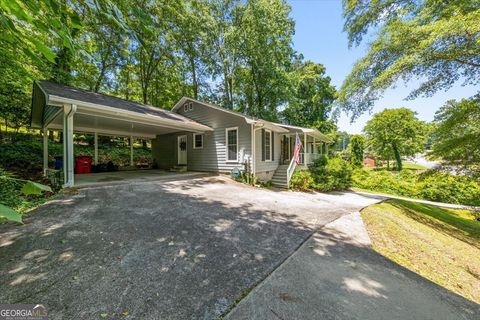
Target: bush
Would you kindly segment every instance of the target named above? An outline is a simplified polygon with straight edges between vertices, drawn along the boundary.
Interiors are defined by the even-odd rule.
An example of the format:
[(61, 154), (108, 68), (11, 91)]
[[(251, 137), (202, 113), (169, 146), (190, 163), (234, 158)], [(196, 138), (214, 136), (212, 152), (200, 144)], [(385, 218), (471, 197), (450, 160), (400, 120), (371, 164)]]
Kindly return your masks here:
[(327, 191), (342, 190), (347, 189), (351, 186), (352, 168), (348, 162), (340, 158), (329, 158), (323, 157), (318, 160), (310, 167), (310, 171), (312, 172), (314, 181), (314, 188), (320, 191), (326, 192)]
[(10, 179), (8, 174), (4, 170), (0, 168), (0, 203), (9, 207), (16, 208), (20, 206), (23, 202), (23, 198), (20, 191), (22, 186), (20, 182), (16, 180)]
[(419, 197), (433, 201), (461, 204), (480, 206), (480, 182), (466, 176), (455, 176), (447, 173), (434, 170), (429, 170), (419, 176)]
[(396, 172), (384, 170), (372, 170), (356, 169), (353, 174), (353, 186), (365, 190), (379, 192), (401, 196), (440, 202), (468, 205), (480, 205), (480, 182), (467, 176), (452, 175), (448, 173), (435, 170), (429, 170), (419, 173), (409, 170), (404, 170), (400, 172)]
[(324, 156), (315, 161), (315, 163), (309, 167), (309, 170), (299, 170), (295, 171), (290, 181), (290, 187), (296, 190), (305, 191), (313, 189), (324, 192), (336, 190), (343, 190), (349, 188), (351, 184), (352, 168), (348, 162), (340, 158), (328, 158)]
[[(41, 140), (33, 140), (18, 141), (14, 143), (0, 143), (0, 166), (18, 173), (25, 172), (41, 172), (43, 164), (43, 145)], [(121, 146), (99, 145), (99, 163), (106, 163), (111, 161), (117, 165), (122, 166), (128, 166), (130, 162), (130, 147)], [(151, 162), (152, 156), (150, 150), (136, 147), (134, 150), (134, 161)], [(61, 143), (49, 142), (49, 163), (53, 162), (54, 156), (63, 156), (63, 147)], [(74, 147), (75, 156), (94, 156), (94, 147), (85, 145), (76, 144)], [(29, 178), (31, 177), (27, 174), (22, 177)]]
[(290, 182), (290, 187), (295, 190), (302, 191), (307, 191), (311, 189), (314, 184), (314, 181), (311, 173), (307, 170), (296, 170), (293, 174), (291, 179)]

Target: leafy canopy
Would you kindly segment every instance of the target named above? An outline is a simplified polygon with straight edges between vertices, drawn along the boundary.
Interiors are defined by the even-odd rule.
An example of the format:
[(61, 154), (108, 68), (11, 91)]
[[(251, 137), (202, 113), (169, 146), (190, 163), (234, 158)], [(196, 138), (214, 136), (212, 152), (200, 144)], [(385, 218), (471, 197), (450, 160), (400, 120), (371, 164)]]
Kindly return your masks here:
[(358, 45), (369, 32), (374, 32), (374, 39), (369, 45), (368, 53), (356, 63), (342, 85), (339, 102), (354, 118), (371, 109), (374, 101), (381, 97), (386, 89), (396, 85), (401, 79), (406, 83), (413, 79), (421, 79), (423, 83), (406, 97), (412, 99), (418, 96), (430, 96), (439, 90), (448, 90), (457, 80), (469, 85), (479, 85), (480, 78), (480, 2), (475, 0), (377, 0), (373, 1), (359, 0), (344, 0), (344, 15), (345, 19), (344, 30), (348, 33), (350, 45)]
[(365, 145), (365, 139), (363, 135), (357, 135), (352, 135), (350, 138), (350, 142), (349, 146), (351, 156), (350, 161), (353, 167), (362, 167), (363, 163), (363, 156)]
[(368, 121), (364, 129), (368, 139), (368, 144), (373, 153), (385, 159), (390, 159), (394, 157), (397, 163), (397, 169), (402, 170), (402, 156), (413, 156), (415, 153), (423, 151), (427, 132), (427, 127), (425, 123), (417, 119), (416, 113), (406, 108), (400, 108), (398, 109), (387, 109), (374, 115), (372, 119)]
[(288, 123), (293, 125), (307, 127), (313, 127), (318, 129), (323, 132), (328, 132), (334, 130), (334, 125), (330, 120), (332, 105), (336, 98), (336, 89), (332, 86), (330, 77), (326, 76), (325, 67), (321, 64), (310, 61), (302, 61), (300, 56), (298, 60), (294, 65), (291, 75), (292, 83), (292, 96), (286, 108), (283, 112), (283, 116)]
[(436, 112), (435, 121), (436, 126), (433, 135), (434, 139), (433, 148), (431, 155), (444, 160), (448, 163), (458, 165), (471, 172), (476, 175), (480, 175), (480, 94), (470, 99), (463, 99), (459, 101), (450, 100)]

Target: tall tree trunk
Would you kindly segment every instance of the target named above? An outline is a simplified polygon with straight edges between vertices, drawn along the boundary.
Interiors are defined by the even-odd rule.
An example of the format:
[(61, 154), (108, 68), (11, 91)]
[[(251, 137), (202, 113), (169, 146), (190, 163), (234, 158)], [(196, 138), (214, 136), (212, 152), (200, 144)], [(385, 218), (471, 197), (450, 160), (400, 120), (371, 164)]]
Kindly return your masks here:
[(126, 85), (125, 95), (125, 99), (128, 100), (129, 100), (129, 92), (130, 76), (130, 72), (128, 70), (128, 66), (127, 68), (126, 81), (125, 85)]
[(192, 75), (192, 83), (193, 95), (194, 99), (198, 100), (198, 83), (196, 69), (195, 61), (193, 57), (190, 57), (190, 63)]
[(392, 146), (395, 158), (397, 165), (397, 170), (400, 171), (402, 170), (402, 162), (400, 152), (399, 152), (397, 144), (394, 143)]
[(94, 88), (94, 92), (98, 93), (102, 82), (105, 75), (106, 69), (107, 68), (105, 63), (102, 63), (102, 67), (101, 68), (100, 73), (96, 81)]

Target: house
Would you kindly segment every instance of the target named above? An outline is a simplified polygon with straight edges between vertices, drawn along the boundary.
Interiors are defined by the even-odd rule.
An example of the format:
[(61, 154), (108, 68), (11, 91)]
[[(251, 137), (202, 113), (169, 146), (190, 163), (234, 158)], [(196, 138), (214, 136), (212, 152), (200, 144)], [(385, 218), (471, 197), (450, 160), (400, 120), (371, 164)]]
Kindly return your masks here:
[[(292, 161), (295, 138), (298, 133), (303, 145), (300, 166), (305, 166), (311, 163), (323, 153), (328, 152), (329, 139), (316, 129), (304, 128), (271, 122), (255, 118), (208, 103), (185, 97), (179, 100), (171, 111), (164, 110), (111, 96), (92, 92), (47, 81), (36, 81), (33, 88), (31, 122), (31, 127), (44, 130), (44, 171), (48, 169), (48, 151), (47, 130), (62, 130), (64, 137), (64, 180), (66, 186), (74, 186), (73, 157), (73, 132), (93, 133), (95, 137), (95, 164), (98, 160), (98, 135), (110, 135), (152, 139), (152, 154), (154, 161), (159, 168), (168, 169), (182, 167), (192, 171), (228, 173), (235, 169), (250, 171), (261, 181), (271, 181), (275, 186), (288, 187), (288, 183), (296, 164)], [(133, 165), (133, 155), (131, 161)]]

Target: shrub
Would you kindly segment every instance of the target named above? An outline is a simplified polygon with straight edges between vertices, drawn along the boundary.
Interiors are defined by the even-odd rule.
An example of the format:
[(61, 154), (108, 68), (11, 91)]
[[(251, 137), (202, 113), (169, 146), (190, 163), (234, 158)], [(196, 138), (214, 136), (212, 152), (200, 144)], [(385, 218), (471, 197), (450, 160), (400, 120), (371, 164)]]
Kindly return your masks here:
[(357, 167), (362, 167), (363, 163), (363, 155), (365, 142), (365, 138), (361, 135), (352, 135), (350, 141), (349, 148), (350, 146), (351, 157), (350, 159), (352, 166)]
[(314, 184), (314, 181), (311, 173), (307, 170), (296, 170), (293, 174), (291, 179), (290, 182), (290, 187), (295, 190), (303, 191), (307, 191), (311, 189), (311, 188)]
[(361, 189), (408, 197), (440, 202), (468, 205), (480, 205), (480, 182), (467, 176), (454, 175), (444, 172), (436, 170), (430, 170), (420, 173), (409, 170), (404, 170), (400, 172), (396, 172), (384, 170), (372, 170), (356, 169), (353, 174), (353, 186)]
[(351, 185), (352, 168), (348, 162), (340, 158), (333, 158), (327, 159), (326, 157), (322, 157), (313, 164), (310, 168), (313, 175), (314, 183), (314, 188), (320, 191), (324, 191), (343, 190), (349, 188)]
[(418, 195), (422, 198), (434, 201), (480, 206), (480, 182), (466, 176), (455, 176), (447, 173), (434, 170), (429, 170), (419, 176), (419, 191)]
[(10, 179), (8, 174), (4, 170), (0, 168), (0, 204), (2, 204), (9, 207), (16, 208), (20, 206), (23, 200), (20, 190), (21, 190), (21, 183), (16, 180)]

